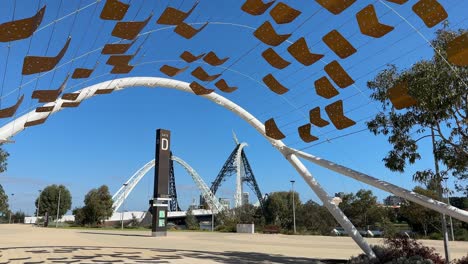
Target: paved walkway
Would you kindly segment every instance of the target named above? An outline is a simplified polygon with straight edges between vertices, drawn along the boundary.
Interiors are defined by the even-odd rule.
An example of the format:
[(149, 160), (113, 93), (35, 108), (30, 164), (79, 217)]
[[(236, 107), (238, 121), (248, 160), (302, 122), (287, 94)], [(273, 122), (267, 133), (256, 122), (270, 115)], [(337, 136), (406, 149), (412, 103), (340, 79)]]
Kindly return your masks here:
[[(349, 237), (292, 236), (280, 235), (215, 233), (205, 232), (169, 232), (168, 237), (162, 238), (149, 237), (149, 231), (110, 231), (87, 229), (68, 229), (40, 228), (27, 225), (0, 225), (0, 263), (312, 263), (318, 259), (340, 259), (346, 259), (361, 252)], [(468, 247), (468, 242), (451, 242), (452, 256), (458, 258), (466, 254)], [(442, 253), (442, 241), (423, 241), (427, 245), (435, 247)], [(371, 244), (381, 243), (381, 239), (368, 239)]]

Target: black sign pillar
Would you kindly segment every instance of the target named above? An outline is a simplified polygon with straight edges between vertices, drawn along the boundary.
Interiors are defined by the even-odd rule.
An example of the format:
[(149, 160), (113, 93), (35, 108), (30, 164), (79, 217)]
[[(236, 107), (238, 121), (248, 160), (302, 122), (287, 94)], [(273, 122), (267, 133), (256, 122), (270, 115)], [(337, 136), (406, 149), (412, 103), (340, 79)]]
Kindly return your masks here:
[(171, 158), (170, 145), (170, 131), (162, 129), (158, 129), (156, 132), (156, 143), (154, 187), (153, 198), (150, 202), (152, 207), (152, 236), (167, 236), (167, 219), (168, 205), (171, 199), (169, 192), (170, 159)]

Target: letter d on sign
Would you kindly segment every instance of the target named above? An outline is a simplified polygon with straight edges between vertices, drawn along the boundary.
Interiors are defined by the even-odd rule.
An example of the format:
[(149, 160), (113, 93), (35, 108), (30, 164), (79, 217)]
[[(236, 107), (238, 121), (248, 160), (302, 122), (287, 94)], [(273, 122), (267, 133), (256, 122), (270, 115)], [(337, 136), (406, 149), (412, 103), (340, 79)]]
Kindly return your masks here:
[(161, 150), (168, 150), (169, 148), (169, 142), (167, 138), (162, 138), (161, 141)]

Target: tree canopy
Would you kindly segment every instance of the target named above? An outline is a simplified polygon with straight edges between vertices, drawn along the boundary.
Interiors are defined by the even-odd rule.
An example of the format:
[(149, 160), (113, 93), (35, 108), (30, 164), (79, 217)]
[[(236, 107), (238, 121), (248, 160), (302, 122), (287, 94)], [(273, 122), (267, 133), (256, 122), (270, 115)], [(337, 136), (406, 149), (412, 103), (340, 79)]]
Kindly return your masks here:
[(75, 223), (82, 225), (96, 225), (100, 224), (105, 220), (112, 216), (113, 212), (113, 202), (112, 197), (109, 191), (108, 186), (104, 185), (96, 189), (90, 190), (86, 195), (84, 201), (84, 207), (80, 208), (74, 208), (73, 213), (75, 216)]
[(9, 211), (8, 197), (4, 190), (2, 185), (0, 183), (0, 217), (5, 216)]
[[(57, 209), (59, 198), (59, 193), (60, 195), (59, 217), (60, 219), (67, 211), (71, 209), (72, 202), (72, 198), (69, 190), (63, 185), (58, 185), (55, 184), (47, 186), (40, 194), (40, 196), (36, 199), (35, 203), (36, 209), (39, 205), (39, 215), (44, 215), (47, 211), (51, 217), (55, 218), (57, 213)], [(39, 204), (40, 199), (40, 206)]]
[(365, 228), (369, 225), (373, 226), (378, 223), (382, 223), (389, 213), (386, 209), (378, 205), (377, 201), (377, 197), (373, 195), (372, 191), (368, 190), (360, 189), (356, 194), (352, 193), (345, 194), (341, 197), (343, 201), (338, 205), (343, 212), (351, 221), (354, 225), (358, 227)]
[[(456, 66), (448, 62), (446, 50), (449, 42), (462, 34), (466, 34), (467, 30), (451, 31), (447, 26), (437, 31), (435, 38), (431, 43), (435, 51), (431, 59), (423, 60), (417, 62), (407, 69), (399, 69), (393, 65), (382, 71), (372, 80), (367, 83), (368, 88), (373, 91), (371, 97), (381, 104), (382, 111), (367, 123), (368, 129), (376, 135), (381, 134), (387, 136), (392, 148), (383, 160), (386, 167), (393, 171), (404, 172), (407, 165), (415, 163), (421, 156), (419, 149), (420, 141), (431, 136), (433, 130), (435, 138), (434, 151), (435, 158), (442, 163), (445, 169), (438, 175), (431, 169), (420, 171), (413, 175), (413, 179), (427, 184), (431, 180), (435, 178), (437, 183), (446, 175), (454, 175), (458, 180), (457, 189), (468, 193), (468, 149), (468, 67)], [(403, 110), (396, 110), (391, 103), (389, 89), (398, 84), (407, 84), (408, 93), (417, 103)]]

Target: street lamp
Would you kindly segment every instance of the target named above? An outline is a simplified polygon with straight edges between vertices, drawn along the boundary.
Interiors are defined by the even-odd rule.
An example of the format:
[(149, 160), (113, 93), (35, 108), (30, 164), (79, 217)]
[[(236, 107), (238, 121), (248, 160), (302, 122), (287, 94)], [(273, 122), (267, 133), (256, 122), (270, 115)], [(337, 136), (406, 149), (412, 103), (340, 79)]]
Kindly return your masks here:
[(38, 225), (39, 215), (40, 206), (41, 196), (42, 190), (38, 190), (39, 194), (38, 204), (37, 208), (36, 217), (36, 225)]
[(56, 229), (58, 226), (59, 214), (60, 206), (61, 190), (60, 185), (59, 187), (59, 191), (58, 202), (57, 209), (56, 224)]
[(126, 194), (127, 188), (128, 183), (124, 183), (123, 185), (124, 189), (124, 199), (122, 203), (121, 219), (121, 229), (123, 230), (124, 225), (123, 224), (124, 212), (124, 208), (123, 210), (124, 206), (123, 207), (124, 203), (124, 202), (126, 198)]
[[(11, 215), (12, 211), (10, 209), (9, 211), (9, 224), (11, 224)], [(14, 193), (11, 194), (12, 198), (12, 203), (13, 201)]]
[(291, 182), (292, 197), (293, 207), (292, 205), (293, 209), (293, 222), (294, 234), (296, 234), (296, 227), (295, 210), (295, 203), (294, 186), (295, 180), (291, 180), (290, 182)]

